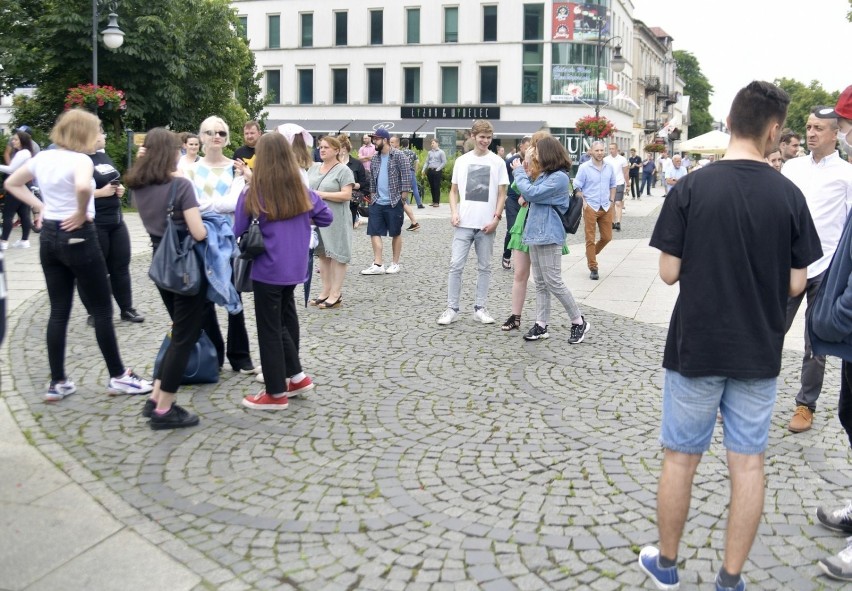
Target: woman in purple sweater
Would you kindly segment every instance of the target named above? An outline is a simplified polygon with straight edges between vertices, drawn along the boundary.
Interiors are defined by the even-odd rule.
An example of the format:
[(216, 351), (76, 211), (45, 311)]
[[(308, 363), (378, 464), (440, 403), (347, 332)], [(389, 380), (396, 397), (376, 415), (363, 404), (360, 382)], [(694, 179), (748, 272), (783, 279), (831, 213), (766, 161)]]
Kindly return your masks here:
[(257, 394), (244, 397), (243, 406), (257, 409), (285, 409), (288, 405), (288, 396), (293, 397), (314, 388), (313, 380), (303, 372), (299, 358), (299, 326), (294, 297), (295, 286), (305, 282), (308, 272), (308, 258), (311, 224), (321, 227), (330, 225), (334, 216), (319, 196), (305, 187), (292, 149), (282, 134), (268, 134), (261, 137), (257, 144), (251, 183), (239, 197), (235, 212), (234, 234), (239, 237), (247, 230), (253, 218), (258, 218), (266, 251), (254, 259), (251, 272), (258, 338), (265, 389)]

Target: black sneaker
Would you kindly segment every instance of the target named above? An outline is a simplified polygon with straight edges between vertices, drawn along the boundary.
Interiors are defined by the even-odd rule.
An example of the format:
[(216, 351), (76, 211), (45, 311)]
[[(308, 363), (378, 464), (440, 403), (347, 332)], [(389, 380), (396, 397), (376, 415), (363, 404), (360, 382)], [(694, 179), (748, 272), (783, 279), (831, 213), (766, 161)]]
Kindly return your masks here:
[(571, 334), (568, 340), (569, 344), (577, 344), (581, 343), (584, 339), (585, 334), (587, 333), (590, 328), (590, 324), (584, 320), (584, 317), (581, 317), (583, 323), (579, 324), (572, 324), (571, 329)]
[(597, 269), (592, 269), (590, 272), (590, 279), (594, 280), (598, 280), (599, 278), (599, 274)]
[(142, 409), (141, 416), (145, 418), (149, 418), (152, 416), (153, 412), (156, 407), (156, 404), (152, 398), (148, 398), (144, 404)]
[(120, 313), (120, 318), (121, 320), (133, 323), (140, 323), (144, 322), (144, 317), (140, 314), (133, 308), (129, 308)]
[(174, 403), (170, 410), (166, 413), (162, 415), (152, 412), (149, 423), (152, 430), (157, 430), (174, 429), (195, 426), (199, 424), (199, 417)]
[(549, 334), (546, 326), (542, 328), (541, 326), (535, 323), (531, 329), (524, 335), (524, 339), (528, 341), (533, 341), (541, 339), (545, 339), (549, 338)]

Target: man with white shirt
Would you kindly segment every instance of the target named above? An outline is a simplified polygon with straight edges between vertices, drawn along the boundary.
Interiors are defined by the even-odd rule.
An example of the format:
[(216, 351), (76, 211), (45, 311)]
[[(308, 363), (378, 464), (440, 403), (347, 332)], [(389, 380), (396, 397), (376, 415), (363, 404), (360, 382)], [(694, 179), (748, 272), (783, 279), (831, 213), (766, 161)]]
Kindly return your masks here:
[(615, 230), (620, 231), (624, 195), (625, 189), (629, 180), (629, 164), (626, 158), (618, 152), (618, 147), (616, 143), (610, 143), (609, 148), (609, 154), (604, 158), (604, 162), (610, 165), (615, 173), (616, 183), (616, 187), (612, 227)]
[(683, 164), (681, 156), (675, 155), (671, 160), (671, 166), (668, 167), (665, 173), (665, 181), (667, 194), (679, 179), (687, 175), (687, 167)]
[[(806, 143), (810, 152), (808, 156), (787, 160), (781, 170), (782, 174), (795, 183), (804, 194), (821, 242), (823, 257), (808, 267), (806, 292), (807, 296), (807, 317), (826, 270), (834, 254), (846, 221), (852, 196), (852, 165), (842, 159), (835, 148), (838, 125), (834, 109), (830, 107), (815, 107), (808, 118), (806, 128)], [(811, 428), (817, 400), (820, 395), (825, 368), (825, 357), (812, 354), (809, 332), (805, 329), (805, 348), (801, 376), (801, 387), (796, 397), (796, 410), (787, 428), (794, 433), (806, 431)], [(790, 329), (805, 293), (788, 300), (786, 331)]]

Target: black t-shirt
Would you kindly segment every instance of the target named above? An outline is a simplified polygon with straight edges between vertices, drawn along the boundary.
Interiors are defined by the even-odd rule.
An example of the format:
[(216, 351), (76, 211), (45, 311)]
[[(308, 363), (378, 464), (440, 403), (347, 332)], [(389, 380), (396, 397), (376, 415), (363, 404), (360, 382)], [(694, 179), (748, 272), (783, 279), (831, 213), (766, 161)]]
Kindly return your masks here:
[(821, 257), (821, 246), (803, 195), (795, 185), (765, 163), (745, 160), (719, 161), (681, 178), (668, 194), (653, 232), (650, 245), (681, 259), (680, 293), (671, 318), (662, 366), (688, 377), (713, 376), (747, 379), (776, 377), (780, 370), (791, 268), (804, 268)]
[[(630, 165), (629, 172), (629, 177), (638, 177), (641, 168), (642, 162), (642, 158), (638, 156), (633, 156), (628, 159)], [(639, 166), (633, 166), (637, 164)]]
[[(94, 165), (94, 171), (93, 176), (97, 189), (104, 187), (112, 181), (116, 181), (120, 179), (120, 174), (110, 157), (104, 152), (99, 151), (90, 155)], [(95, 198), (95, 224), (111, 224), (121, 222), (121, 199), (116, 195), (106, 197), (101, 197)]]
[(244, 145), (236, 149), (233, 156), (234, 160), (239, 159), (243, 160), (250, 169), (253, 169), (254, 159), (256, 148)]

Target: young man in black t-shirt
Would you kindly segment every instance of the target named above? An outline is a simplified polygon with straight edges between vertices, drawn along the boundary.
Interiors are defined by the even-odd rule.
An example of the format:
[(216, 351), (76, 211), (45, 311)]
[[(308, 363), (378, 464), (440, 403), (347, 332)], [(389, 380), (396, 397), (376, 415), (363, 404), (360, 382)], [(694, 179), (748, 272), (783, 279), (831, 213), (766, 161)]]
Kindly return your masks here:
[(638, 156), (635, 149), (630, 149), (630, 158), (628, 159), (629, 167), (629, 175), (631, 195), (632, 199), (641, 198), (640, 185), (640, 172), (642, 168), (642, 158)]
[(640, 553), (639, 566), (661, 588), (677, 588), (677, 551), (689, 509), (693, 478), (703, 453), (709, 449), (717, 416), (721, 411), (732, 493), (723, 564), (716, 578), (716, 590), (744, 590), (745, 583), (740, 574), (755, 536), (762, 512), (764, 493), (764, 455), (781, 363), (787, 298), (804, 290), (807, 266), (821, 256), (821, 246), (803, 195), (799, 189), (765, 163), (764, 157), (775, 148), (790, 98), (784, 91), (767, 82), (753, 82), (736, 94), (728, 120), (732, 140), (723, 160), (684, 177), (670, 190), (649, 244), (661, 250), (659, 275), (668, 285), (680, 281), (680, 293), (671, 318), (663, 362), (665, 374), (660, 442), (665, 450), (656, 506), (661, 547), (646, 546)]
[(259, 124), (255, 121), (248, 121), (244, 126), (243, 132), (244, 138), (244, 145), (240, 147), (235, 151), (233, 156), (234, 160), (240, 160), (248, 169), (253, 169), (254, 160), (256, 145), (261, 135)]

